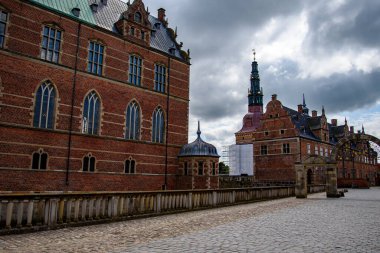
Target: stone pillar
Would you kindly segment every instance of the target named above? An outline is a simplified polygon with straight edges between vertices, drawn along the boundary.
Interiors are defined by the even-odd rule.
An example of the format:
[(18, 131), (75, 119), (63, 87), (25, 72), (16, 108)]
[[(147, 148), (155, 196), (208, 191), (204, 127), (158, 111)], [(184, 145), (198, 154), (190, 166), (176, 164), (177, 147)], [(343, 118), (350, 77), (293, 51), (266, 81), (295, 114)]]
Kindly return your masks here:
[(22, 222), (24, 207), (24, 202), (21, 200), (20, 200), (17, 207), (17, 222), (16, 226), (19, 228), (23, 227), (22, 226)]
[(306, 168), (301, 164), (297, 164), (295, 165), (296, 175), (296, 183), (295, 192), (296, 198), (307, 198), (307, 187)]
[(64, 200), (63, 198), (59, 200), (58, 215), (58, 223), (63, 223), (64, 210), (65, 198)]
[(333, 166), (329, 166), (331, 167), (327, 169), (326, 195), (329, 198), (336, 198), (340, 197), (337, 190), (337, 178), (336, 167), (335, 165)]
[(11, 227), (12, 216), (14, 203), (12, 202), (14, 201), (10, 201), (7, 203), (6, 220), (6, 228), (10, 229)]
[(27, 213), (27, 224), (25, 224), (29, 227), (33, 226), (32, 225), (33, 212), (34, 202), (35, 201), (31, 200), (28, 202)]
[(188, 209), (192, 209), (192, 194), (190, 191), (188, 194), (188, 205), (187, 203)]

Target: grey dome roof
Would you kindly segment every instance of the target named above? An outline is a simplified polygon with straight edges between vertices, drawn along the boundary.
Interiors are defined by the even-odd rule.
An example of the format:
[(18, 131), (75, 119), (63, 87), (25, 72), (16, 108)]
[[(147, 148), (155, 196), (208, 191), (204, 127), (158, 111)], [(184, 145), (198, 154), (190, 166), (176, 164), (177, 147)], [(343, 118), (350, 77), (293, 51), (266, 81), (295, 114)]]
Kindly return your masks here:
[(202, 140), (200, 136), (201, 134), (199, 120), (198, 122), (198, 128), (197, 135), (198, 135), (197, 139), (193, 142), (189, 144), (187, 144), (182, 147), (178, 156), (180, 157), (199, 156), (216, 157), (220, 157), (217, 152), (217, 149), (213, 145), (206, 142)]

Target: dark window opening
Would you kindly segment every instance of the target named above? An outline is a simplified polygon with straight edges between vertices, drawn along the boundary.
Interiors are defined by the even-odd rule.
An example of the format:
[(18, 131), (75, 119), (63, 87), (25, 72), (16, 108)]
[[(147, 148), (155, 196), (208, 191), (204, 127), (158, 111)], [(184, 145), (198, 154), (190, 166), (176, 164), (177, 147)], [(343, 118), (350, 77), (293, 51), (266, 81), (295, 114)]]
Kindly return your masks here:
[(262, 145), (261, 148), (261, 155), (267, 155), (268, 151), (267, 145)]
[(200, 161), (198, 163), (198, 175), (203, 175), (203, 163), (204, 162)]
[(32, 157), (32, 169), (39, 170), (46, 170), (47, 168), (47, 163), (48, 157), (47, 153), (45, 153), (41, 150), (39, 150), (39, 152), (34, 153)]
[(95, 165), (96, 161), (95, 157), (94, 157), (90, 154), (89, 154), (83, 158), (82, 170), (85, 171), (94, 172), (95, 170)]
[(135, 174), (136, 168), (136, 164), (135, 160), (129, 159), (125, 161), (125, 173), (128, 174)]
[(283, 149), (282, 149), (284, 154), (289, 154), (290, 152), (290, 144), (289, 143), (285, 143), (284, 145), (283, 143)]
[(188, 175), (188, 163), (186, 162), (184, 162), (184, 175)]

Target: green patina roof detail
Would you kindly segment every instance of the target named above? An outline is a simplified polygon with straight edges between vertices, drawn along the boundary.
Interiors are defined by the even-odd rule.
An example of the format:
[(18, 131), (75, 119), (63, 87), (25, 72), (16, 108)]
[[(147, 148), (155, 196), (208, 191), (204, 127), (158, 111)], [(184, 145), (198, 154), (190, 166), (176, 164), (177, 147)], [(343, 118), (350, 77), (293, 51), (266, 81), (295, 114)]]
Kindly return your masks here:
[[(41, 5), (53, 10), (57, 11), (61, 13), (88, 23), (95, 25), (97, 25), (96, 21), (93, 15), (93, 13), (89, 5), (87, 0), (30, 0), (30, 2), (33, 2), (39, 5)], [(76, 7), (80, 9), (80, 15), (81, 16), (77, 17), (72, 14), (72, 9)]]

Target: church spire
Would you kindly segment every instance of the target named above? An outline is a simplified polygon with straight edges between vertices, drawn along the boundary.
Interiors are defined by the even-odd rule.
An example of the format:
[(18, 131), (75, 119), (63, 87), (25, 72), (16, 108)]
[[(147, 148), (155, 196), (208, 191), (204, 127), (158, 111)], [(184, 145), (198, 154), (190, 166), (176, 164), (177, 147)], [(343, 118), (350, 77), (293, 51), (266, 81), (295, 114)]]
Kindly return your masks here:
[(322, 116), (325, 116), (325, 109), (323, 105), (322, 108)]
[(303, 94), (303, 102), (302, 106), (303, 110), (302, 110), (304, 114), (308, 114), (307, 115), (309, 114), (309, 110), (306, 105), (304, 92)]
[(199, 139), (201, 134), (200, 126), (200, 122), (198, 119), (198, 128), (197, 133)]
[(251, 82), (250, 89), (248, 95), (248, 100), (249, 106), (256, 105), (262, 106), (263, 104), (263, 94), (262, 89), (260, 86), (260, 78), (258, 68), (258, 64), (256, 60), (256, 52), (257, 51), (253, 50), (253, 54), (254, 58), (252, 63), (252, 67), (250, 81)]

